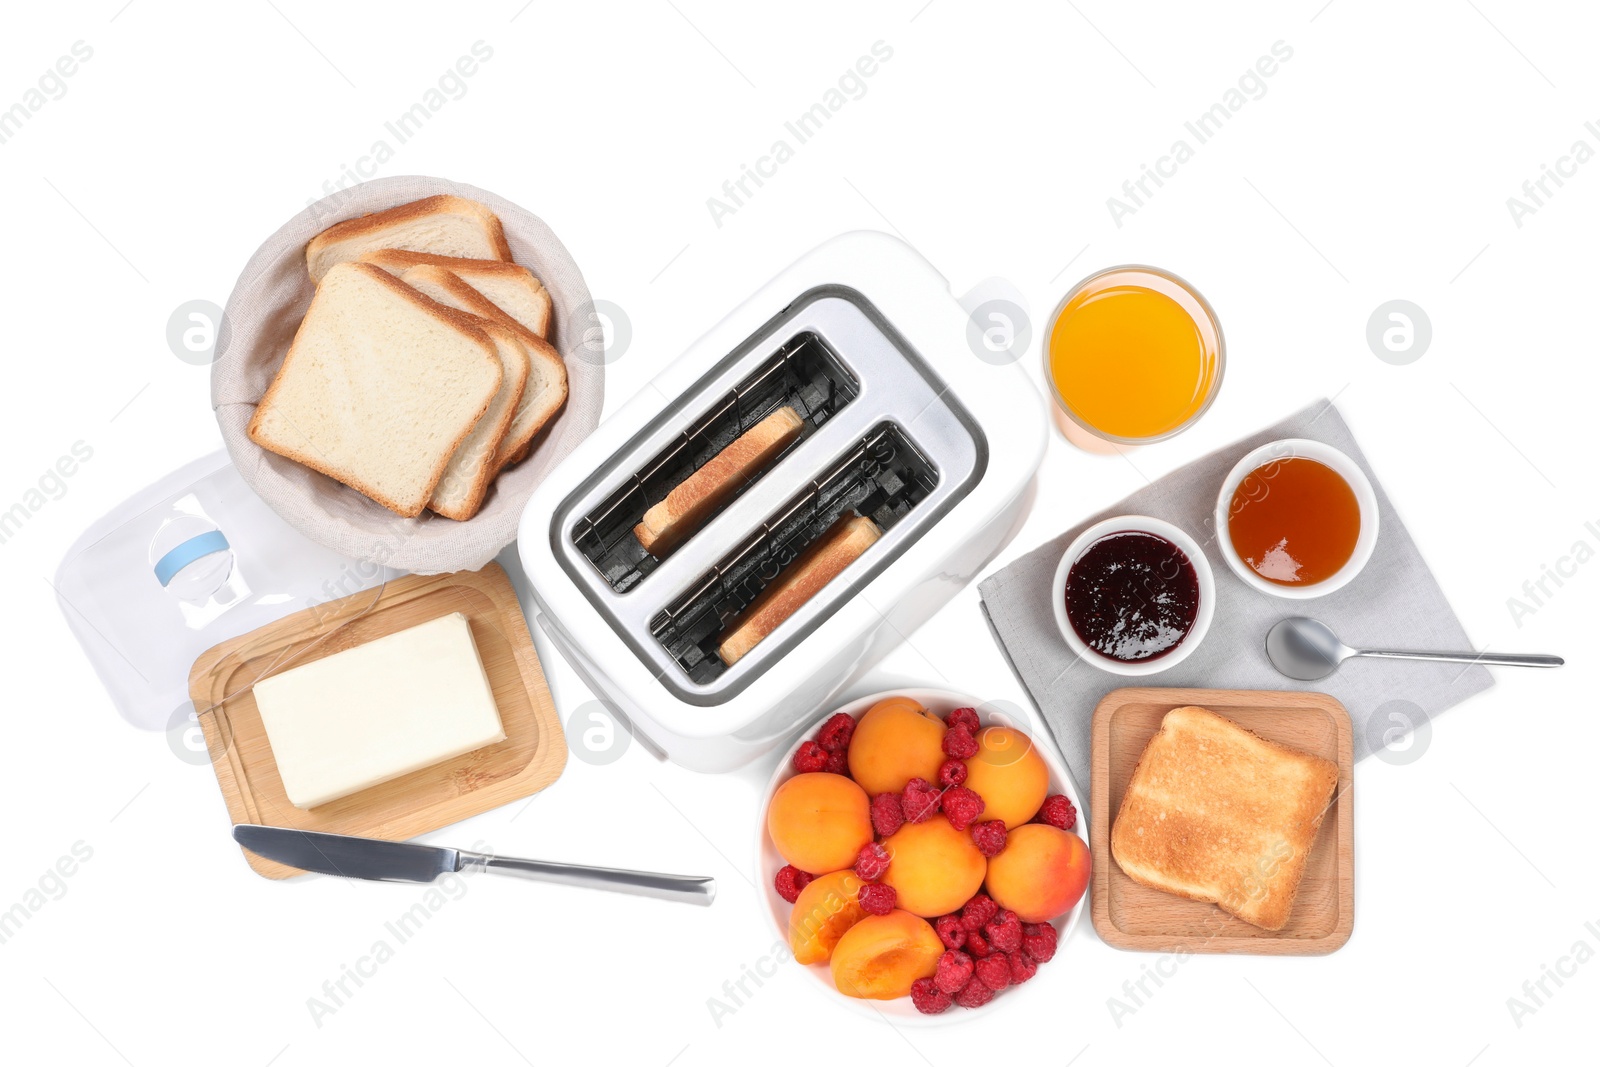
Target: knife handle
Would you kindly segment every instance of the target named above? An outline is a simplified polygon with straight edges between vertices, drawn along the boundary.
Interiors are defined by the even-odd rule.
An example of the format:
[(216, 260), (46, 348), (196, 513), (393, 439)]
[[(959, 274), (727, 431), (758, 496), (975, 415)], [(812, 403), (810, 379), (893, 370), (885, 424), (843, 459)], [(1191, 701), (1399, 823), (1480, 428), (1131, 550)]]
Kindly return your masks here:
[(716, 887), (714, 878), (666, 874), (505, 857), (459, 850), (460, 870), (485, 870), (544, 882), (658, 898), (709, 907), (714, 898)]

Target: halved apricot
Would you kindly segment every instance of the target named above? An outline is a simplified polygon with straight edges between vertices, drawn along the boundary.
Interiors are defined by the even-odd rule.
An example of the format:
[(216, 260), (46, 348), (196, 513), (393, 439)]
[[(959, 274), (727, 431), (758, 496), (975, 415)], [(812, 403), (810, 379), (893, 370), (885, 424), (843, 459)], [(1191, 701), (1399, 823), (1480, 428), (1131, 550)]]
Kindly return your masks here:
[(944, 947), (933, 927), (923, 919), (903, 910), (897, 909), (884, 916), (868, 916), (851, 927), (839, 941), (833, 952), (831, 969), (836, 989), (848, 996), (865, 999), (889, 1000), (909, 995), (912, 984), (918, 979), (933, 976)]
[(862, 883), (852, 870), (840, 870), (816, 877), (799, 894), (792, 909), (789, 922), (790, 945), (796, 960), (804, 965), (828, 960), (836, 945), (846, 932), (867, 916), (857, 900)]

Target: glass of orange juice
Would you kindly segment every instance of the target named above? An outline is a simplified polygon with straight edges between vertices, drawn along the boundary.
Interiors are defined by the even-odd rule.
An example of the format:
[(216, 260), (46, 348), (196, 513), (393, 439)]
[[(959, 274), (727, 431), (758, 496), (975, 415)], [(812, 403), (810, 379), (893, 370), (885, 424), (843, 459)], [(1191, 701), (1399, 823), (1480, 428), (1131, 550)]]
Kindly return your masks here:
[(1068, 439), (1090, 450), (1105, 451), (1112, 445), (1139, 445), (1176, 435), (1197, 420), (1209, 408), (1220, 386), (1224, 367), (1224, 342), (1221, 328), (1209, 303), (1182, 278), (1151, 266), (1124, 265), (1098, 271), (1071, 289), (1057, 308), (1044, 347), (1044, 364)]

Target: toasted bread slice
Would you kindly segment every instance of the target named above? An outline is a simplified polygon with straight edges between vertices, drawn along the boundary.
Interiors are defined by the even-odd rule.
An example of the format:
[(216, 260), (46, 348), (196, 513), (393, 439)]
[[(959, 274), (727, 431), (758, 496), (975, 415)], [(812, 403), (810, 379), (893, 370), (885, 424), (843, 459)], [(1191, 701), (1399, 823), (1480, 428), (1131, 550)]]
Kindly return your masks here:
[(1130, 780), (1111, 832), (1111, 852), (1122, 870), (1135, 881), (1191, 899), (1213, 903), (1250, 924), (1275, 932), (1287, 924), (1309, 852), (1338, 785), (1339, 769), (1335, 763), (1265, 739), (1204, 708), (1189, 706), (1169, 711), (1145, 749)]
[(666, 556), (709, 515), (729, 499), (786, 447), (799, 436), (805, 424), (793, 407), (785, 406), (773, 412), (728, 445), (708, 462), (671, 490), (666, 497), (646, 511), (633, 532), (646, 551), (658, 557)]
[(312, 281), (318, 284), (333, 265), (357, 259), (364, 254), (380, 248), (394, 248), (465, 258), (510, 261), (512, 257), (499, 218), (485, 206), (474, 201), (447, 195), (437, 195), (335, 224), (312, 239), (306, 246), (306, 265)]
[(469, 259), (396, 249), (381, 249), (364, 254), (359, 260), (375, 264), (399, 277), (413, 266), (436, 266), (450, 271), (477, 290), (503, 311), (540, 338), (548, 340), (553, 299), (539, 280), (526, 268), (516, 263), (493, 260)]
[(768, 636), (879, 539), (883, 531), (870, 519), (847, 512), (773, 580), (730, 625), (718, 648), (718, 656), (730, 667)]
[(493, 342), (471, 317), (435, 303), (374, 266), (351, 263), (332, 267), (319, 287), (275, 378), (257, 406), (247, 431), (255, 443), (348, 485), (402, 516), (415, 517), (425, 508), (454, 453), (484, 415), (500, 388), (503, 373)]
[(533, 439), (565, 403), (568, 391), (565, 363), (549, 344), (505, 313), (470, 285), (450, 271), (434, 265), (421, 265), (408, 269), (402, 276), (402, 280), (437, 301), (510, 329), (522, 343), (531, 360), (530, 376), (512, 423), (496, 454), (495, 461), (497, 472), (525, 456)]
[(531, 360), (515, 334), (497, 324), (480, 320), (480, 326), (493, 342), (502, 367), (502, 384), (487, 411), (457, 449), (429, 500), (429, 509), (444, 517), (460, 521), (468, 520), (477, 513), (497, 471), (493, 462), (499, 445), (511, 424), (529, 377)]

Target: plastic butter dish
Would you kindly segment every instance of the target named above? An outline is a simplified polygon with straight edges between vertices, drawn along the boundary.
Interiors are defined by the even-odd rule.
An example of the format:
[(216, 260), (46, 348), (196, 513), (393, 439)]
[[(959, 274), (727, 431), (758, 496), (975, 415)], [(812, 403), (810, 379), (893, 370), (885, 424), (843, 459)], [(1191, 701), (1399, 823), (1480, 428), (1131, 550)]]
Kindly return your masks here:
[(189, 463), (135, 494), (90, 526), (67, 552), (52, 583), (64, 616), (124, 719), (145, 730), (191, 731), (196, 718), (188, 694), (188, 673), (196, 657), (210, 647), (301, 610), (373, 588), (398, 575), (380, 559), (352, 560), (311, 542), (284, 522), (243, 482), (223, 451)]
[(309, 809), (499, 741), (507, 737), (466, 617), (458, 611), (261, 680), (254, 685), (254, 696), (289, 801), (298, 808)]

